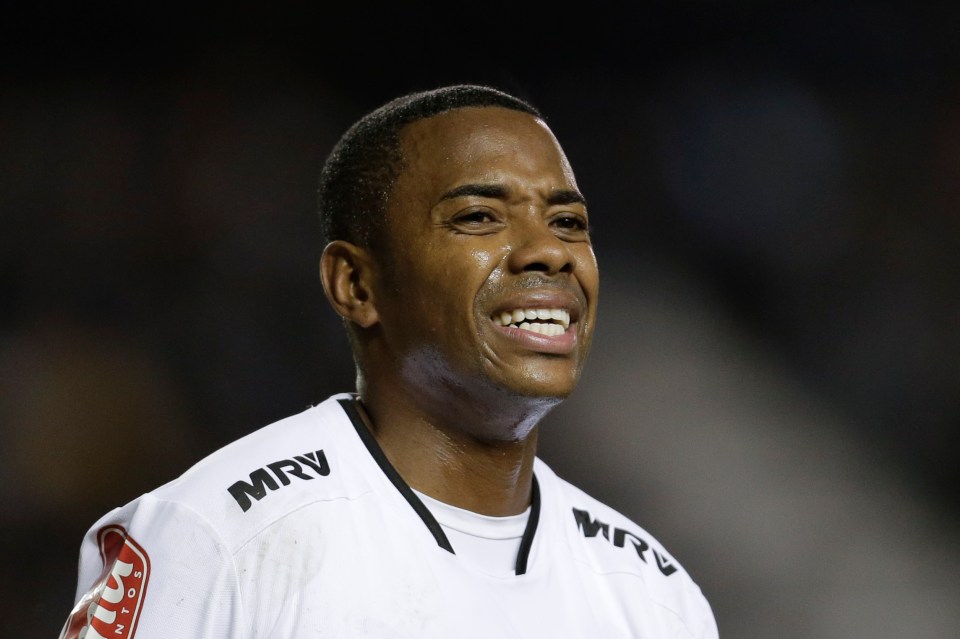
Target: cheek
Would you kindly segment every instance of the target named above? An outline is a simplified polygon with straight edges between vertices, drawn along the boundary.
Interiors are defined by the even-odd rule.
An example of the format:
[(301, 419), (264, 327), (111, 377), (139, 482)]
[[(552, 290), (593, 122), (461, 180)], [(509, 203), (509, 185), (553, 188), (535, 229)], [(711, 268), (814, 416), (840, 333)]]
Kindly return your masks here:
[(418, 312), (431, 327), (446, 327), (461, 326), (470, 321), (478, 291), (482, 290), (492, 269), (487, 266), (491, 258), (489, 251), (463, 251), (454, 253), (424, 255), (404, 265), (402, 272), (404, 277), (398, 288), (402, 293), (404, 304)]
[(490, 270), (486, 268), (493, 264), (495, 258), (491, 250), (477, 247), (469, 251), (470, 260), (479, 270)]
[(442, 261), (438, 261), (440, 265), (438, 272), (442, 289), (448, 292), (457, 291), (450, 297), (462, 300), (467, 298), (472, 299), (496, 270), (497, 258), (494, 251), (480, 247), (464, 247), (462, 251), (448, 252)]
[(485, 298), (488, 291), (497, 289), (498, 271), (496, 267), (496, 256), (493, 251), (480, 248), (472, 248), (449, 256), (441, 278), (427, 293), (434, 300), (437, 307), (443, 309), (445, 338), (465, 344), (474, 341), (480, 331)]
[(599, 287), (599, 271), (597, 262), (592, 247), (588, 246), (583, 253), (578, 256), (577, 265), (577, 277), (581, 284), (590, 301), (594, 303)]
[(398, 248), (395, 269), (389, 276), (393, 283), (403, 305), (432, 328), (443, 326), (461, 326), (472, 321), (471, 317), (477, 302), (478, 294), (490, 287), (490, 282), (497, 280), (497, 266), (503, 247), (493, 246), (477, 246), (475, 242), (465, 242), (460, 243), (452, 242), (444, 246), (428, 243), (422, 244), (414, 249), (412, 243)]

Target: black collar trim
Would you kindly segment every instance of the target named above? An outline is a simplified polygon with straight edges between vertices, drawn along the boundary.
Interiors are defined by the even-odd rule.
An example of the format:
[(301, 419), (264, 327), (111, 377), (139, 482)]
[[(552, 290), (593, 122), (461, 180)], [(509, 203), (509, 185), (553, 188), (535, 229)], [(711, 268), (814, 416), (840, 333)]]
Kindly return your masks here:
[(535, 534), (538, 526), (540, 515), (540, 492), (537, 478), (533, 474), (532, 481), (531, 510), (520, 544), (515, 569), (515, 575), (521, 575), (526, 573), (528, 560)]
[(353, 399), (340, 399), (338, 401), (349, 417), (353, 425), (364, 444), (381, 469), (424, 522), (440, 547), (451, 553), (456, 554), (442, 528), (430, 511), (416, 495), (389, 461), (373, 435), (367, 427), (357, 409)]
[[(437, 542), (438, 546), (451, 553), (456, 554), (442, 528), (431, 512), (417, 496), (392, 465), (366, 425), (355, 404), (356, 399), (338, 399), (339, 403), (351, 421), (361, 440), (383, 472), (422, 520)], [(525, 574), (534, 537), (538, 526), (540, 514), (540, 493), (537, 478), (533, 475), (530, 515), (522, 537), (515, 566), (516, 575)]]

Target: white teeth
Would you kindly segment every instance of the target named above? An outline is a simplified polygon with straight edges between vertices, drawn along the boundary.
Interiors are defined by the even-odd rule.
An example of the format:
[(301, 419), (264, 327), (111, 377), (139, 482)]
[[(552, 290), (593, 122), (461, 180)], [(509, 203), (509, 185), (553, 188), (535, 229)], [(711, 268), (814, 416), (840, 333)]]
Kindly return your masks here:
[(511, 311), (503, 311), (493, 318), (496, 323), (502, 326), (514, 326), (518, 328), (550, 336), (562, 334), (570, 325), (570, 316), (568, 311), (558, 308), (541, 308), (539, 309), (519, 309)]

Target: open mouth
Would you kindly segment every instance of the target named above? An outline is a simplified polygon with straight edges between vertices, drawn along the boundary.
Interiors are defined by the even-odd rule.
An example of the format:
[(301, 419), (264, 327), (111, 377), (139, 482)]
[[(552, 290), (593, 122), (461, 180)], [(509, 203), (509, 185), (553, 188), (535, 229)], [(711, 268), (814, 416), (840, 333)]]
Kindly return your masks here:
[(563, 334), (570, 327), (570, 313), (564, 309), (556, 308), (541, 308), (537, 309), (518, 309), (511, 311), (504, 311), (499, 313), (492, 318), (496, 325), (521, 329), (547, 336), (555, 336)]

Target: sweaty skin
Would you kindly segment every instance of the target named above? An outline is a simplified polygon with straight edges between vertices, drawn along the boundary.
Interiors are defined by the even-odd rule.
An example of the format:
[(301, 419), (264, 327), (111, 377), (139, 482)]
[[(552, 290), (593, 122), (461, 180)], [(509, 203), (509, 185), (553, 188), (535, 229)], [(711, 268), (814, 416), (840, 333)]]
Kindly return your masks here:
[[(472, 107), (453, 110), (409, 125), (401, 135), (405, 164), (387, 203), (387, 255), (375, 255), (356, 247), (332, 246), (324, 253), (324, 285), (335, 307), (358, 326), (358, 390), (372, 431), (394, 466), (411, 486), (444, 502), (485, 514), (500, 516), (522, 512), (529, 504), (538, 422), (574, 390), (589, 350), (595, 319), (599, 282), (597, 266), (588, 232), (586, 205), (561, 146), (544, 122), (530, 115), (498, 107)], [(350, 292), (338, 305), (337, 290)]]

